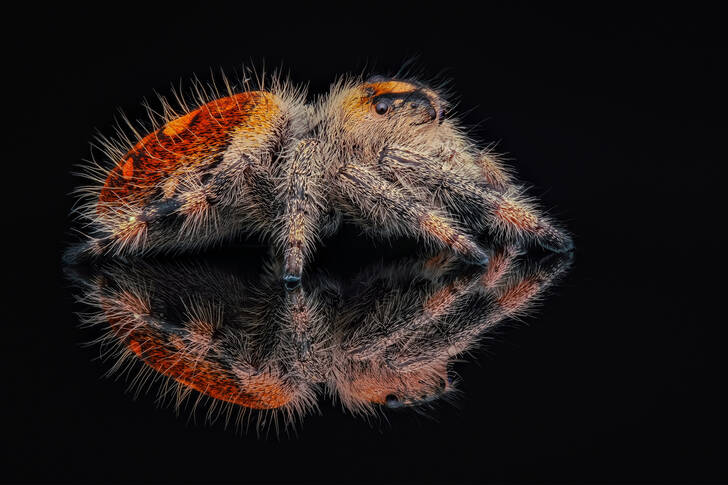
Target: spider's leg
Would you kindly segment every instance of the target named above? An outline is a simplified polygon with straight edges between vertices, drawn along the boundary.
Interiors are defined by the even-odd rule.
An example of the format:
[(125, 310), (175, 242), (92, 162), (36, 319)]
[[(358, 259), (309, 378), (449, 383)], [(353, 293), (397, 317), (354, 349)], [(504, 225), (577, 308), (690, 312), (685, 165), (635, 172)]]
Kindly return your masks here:
[(349, 163), (340, 170), (338, 187), (339, 195), (345, 208), (364, 227), (371, 227), (388, 235), (397, 235), (420, 236), (440, 246), (448, 247), (452, 250), (479, 264), (487, 264), (488, 256), (473, 240), (469, 234), (462, 229), (448, 216), (413, 193), (407, 191), (386, 180), (375, 171), (362, 165)]
[(475, 164), (481, 169), (483, 178), (488, 185), (498, 190), (504, 191), (515, 182), (511, 170), (498, 159), (493, 153), (486, 149), (481, 151), (475, 159)]
[(454, 279), (450, 283), (440, 282), (423, 292), (421, 288), (410, 288), (399, 294), (396, 289), (383, 295), (380, 302), (365, 302), (362, 308), (369, 310), (359, 318), (359, 325), (342, 340), (342, 347), (354, 360), (372, 360), (405, 338), (411, 338), (417, 333), (432, 324), (444, 315), (455, 310), (466, 296), (472, 291), (472, 287), (479, 281), (477, 276), (468, 275)]
[[(127, 206), (124, 213), (125, 220), (109, 226), (116, 228), (113, 233), (100, 240), (101, 246), (119, 251), (131, 246), (143, 250), (149, 248), (160, 249), (170, 245), (186, 245), (193, 248), (221, 239), (237, 232), (243, 223), (250, 229), (263, 229), (263, 223), (270, 219), (274, 211), (272, 178), (258, 160), (247, 154), (224, 158), (213, 170), (198, 172), (187, 172), (169, 177), (160, 191), (161, 197), (143, 204)], [(118, 218), (119, 211), (112, 216)]]
[[(453, 278), (447, 274), (451, 268), (452, 256), (444, 252), (421, 262), (421, 266), (415, 270), (415, 274), (409, 274), (405, 271), (397, 270), (411, 284), (403, 291), (399, 290), (402, 284), (391, 280), (391, 285), (383, 285), (379, 278), (372, 281), (360, 298), (364, 302), (352, 305), (356, 327), (342, 339), (342, 347), (354, 360), (371, 359), (395, 346), (402, 347), (447, 315), (460, 310), (464, 301), (475, 291), (491, 291), (500, 284), (510, 271), (519, 252), (513, 246), (495, 250), (485, 271), (467, 274), (459, 273)], [(425, 288), (411, 283), (420, 280), (429, 282)]]
[(479, 291), (490, 292), (501, 286), (506, 278), (515, 271), (515, 263), (517, 258), (522, 254), (522, 250), (518, 246), (510, 245), (494, 250), (493, 252), (490, 263), (486, 271), (482, 273), (479, 283), (475, 288)]
[(244, 224), (252, 230), (266, 232), (265, 223), (271, 220), (275, 213), (274, 194), (274, 186), (271, 174), (255, 157), (243, 154), (223, 163), (214, 173), (184, 179), (180, 182), (185, 188), (173, 199), (180, 203), (176, 213), (183, 217), (179, 236), (193, 238), (214, 238), (216, 230), (224, 233), (235, 232), (240, 224)]
[(532, 241), (544, 248), (555, 253), (565, 253), (574, 249), (573, 239), (567, 232), (560, 228), (546, 216), (518, 188), (502, 193), (494, 192), (493, 214), (490, 222), (506, 240), (527, 242)]
[(254, 363), (262, 363), (258, 367), (261, 371), (267, 366), (273, 365), (285, 369), (288, 375), (314, 375), (321, 366), (320, 362), (330, 359), (330, 354), (321, 350), (331, 345), (327, 342), (331, 337), (330, 323), (336, 319), (340, 302), (340, 289), (337, 283), (315, 272), (305, 283), (292, 288), (282, 286), (280, 277), (284, 263), (275, 249), (271, 249), (272, 256), (263, 269), (259, 284), (251, 290), (252, 297), (243, 311), (255, 324), (253, 333), (257, 336)]
[[(404, 352), (408, 346), (431, 327), (439, 325), (441, 320), (462, 310), (464, 302), (475, 292), (491, 292), (502, 282), (512, 269), (514, 261), (519, 253), (512, 248), (503, 248), (494, 252), (487, 268), (474, 274), (461, 274), (447, 281), (441, 281), (425, 294), (420, 293), (419, 298), (410, 300), (412, 307), (406, 311), (397, 312), (396, 315), (402, 317), (388, 324), (384, 331), (374, 337), (354, 331), (353, 336), (359, 344), (351, 350), (354, 359), (369, 359), (383, 353)], [(429, 261), (423, 266), (423, 274), (432, 270), (426, 266)], [(370, 325), (363, 324), (361, 329), (374, 328)]]
[[(507, 318), (517, 318), (523, 316), (538, 299), (571, 265), (571, 255), (554, 255), (548, 256), (537, 264), (531, 264), (511, 273), (503, 283), (490, 288), (483, 287), (481, 291), (473, 292), (469, 301), (462, 307), (460, 312), (451, 313), (441, 320), (440, 325), (430, 327), (429, 331), (418, 335), (405, 346), (390, 348), (386, 355), (386, 360), (392, 367), (402, 370), (413, 370), (432, 360), (453, 357), (473, 347), (481, 335)], [(480, 281), (484, 284), (491, 278), (484, 278)]]
[(299, 142), (292, 155), (285, 178), (285, 186), (283, 192), (285, 209), (280, 240), (283, 247), (284, 261), (283, 278), (288, 288), (294, 289), (300, 282), (305, 262), (310, 256), (319, 235), (319, 227), (326, 204), (322, 184), (323, 173), (317, 152), (318, 142), (310, 138)]
[(397, 148), (387, 148), (381, 154), (379, 166), (382, 173), (390, 180), (395, 180), (406, 187), (426, 187), (446, 209), (460, 218), (469, 226), (480, 229), (491, 229), (508, 241), (534, 241), (545, 248), (555, 252), (564, 252), (573, 249), (573, 243), (569, 235), (558, 228), (515, 188), (509, 188), (504, 191), (495, 190), (479, 183), (457, 168), (443, 168), (441, 163), (409, 149)]
[(286, 359), (294, 364), (298, 364), (308, 361), (312, 358), (312, 346), (311, 333), (313, 325), (317, 322), (316, 306), (313, 300), (309, 298), (302, 286), (298, 285), (295, 289), (286, 292), (283, 296), (282, 309), (279, 313), (279, 317), (284, 321), (282, 331), (288, 336), (285, 340), (290, 348), (286, 352)]

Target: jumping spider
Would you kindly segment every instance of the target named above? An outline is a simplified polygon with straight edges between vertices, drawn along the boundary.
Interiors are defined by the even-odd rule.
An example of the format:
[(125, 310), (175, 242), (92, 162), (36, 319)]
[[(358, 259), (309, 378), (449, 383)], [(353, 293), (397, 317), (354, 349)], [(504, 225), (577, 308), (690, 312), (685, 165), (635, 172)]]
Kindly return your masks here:
[(487, 150), (480, 149), (466, 135), (456, 120), (445, 115), (448, 104), (439, 92), (417, 81), (376, 76), (365, 80), (342, 80), (334, 84), (327, 95), (308, 105), (303, 92), (275, 79), (270, 89), (248, 90), (235, 95), (226, 80), (227, 97), (214, 88), (207, 94), (197, 86), (197, 107), (191, 108), (177, 95), (183, 113), (176, 113), (162, 97), (163, 114), (155, 117), (152, 132), (133, 141), (120, 132), (122, 141), (102, 140), (102, 147), (115, 165), (109, 170), (96, 163), (88, 172), (95, 184), (79, 191), (92, 197), (78, 209), (91, 228), (88, 240), (67, 253), (73, 259), (82, 255), (139, 254), (199, 249), (232, 237), (243, 231), (271, 238), (284, 256), (283, 278), (288, 286), (295, 287), (320, 238), (336, 233), (344, 216), (375, 237), (416, 236), (435, 246), (448, 248), (471, 262), (486, 264), (488, 257), (475, 238), (485, 231), (497, 242), (534, 243), (558, 253), (572, 249), (572, 239), (538, 211), (501, 161)]

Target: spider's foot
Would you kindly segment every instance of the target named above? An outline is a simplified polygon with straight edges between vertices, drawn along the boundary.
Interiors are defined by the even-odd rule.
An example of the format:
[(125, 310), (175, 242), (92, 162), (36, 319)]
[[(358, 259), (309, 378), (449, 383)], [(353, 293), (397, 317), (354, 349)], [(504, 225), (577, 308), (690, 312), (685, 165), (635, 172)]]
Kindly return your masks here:
[(539, 238), (539, 242), (542, 247), (547, 250), (556, 253), (565, 253), (573, 251), (575, 247), (573, 240), (568, 234), (554, 230), (545, 233)]
[(466, 256), (466, 261), (472, 264), (483, 266), (489, 265), (490, 259), (489, 255), (485, 252), (479, 249), (474, 251)]
[(73, 265), (78, 264), (84, 261), (87, 257), (87, 243), (77, 243), (65, 249), (62, 255), (62, 262), (67, 265)]
[(292, 274), (284, 274), (283, 279), (285, 288), (289, 291), (292, 291), (299, 287), (301, 283), (301, 276)]
[(78, 242), (65, 249), (62, 255), (62, 262), (66, 265), (75, 265), (82, 264), (91, 260), (96, 256), (101, 255), (101, 249), (97, 240), (92, 240), (90, 241)]
[(304, 260), (300, 244), (293, 244), (285, 252), (283, 264), (283, 280), (286, 289), (290, 291), (294, 290), (300, 286), (303, 272)]
[(573, 264), (574, 258), (573, 250), (569, 252), (557, 253), (547, 255), (537, 262), (540, 272), (545, 280), (550, 280), (563, 273)]

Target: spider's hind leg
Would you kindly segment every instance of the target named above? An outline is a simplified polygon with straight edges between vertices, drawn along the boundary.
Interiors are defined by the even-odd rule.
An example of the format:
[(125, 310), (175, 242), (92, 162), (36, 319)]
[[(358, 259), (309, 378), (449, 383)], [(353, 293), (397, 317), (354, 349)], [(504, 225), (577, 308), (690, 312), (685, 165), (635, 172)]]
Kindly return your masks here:
[(274, 188), (270, 175), (263, 165), (251, 157), (245, 155), (214, 165), (214, 169), (191, 171), (171, 175), (156, 189), (154, 197), (144, 203), (128, 204), (104, 213), (97, 236), (88, 245), (92, 255), (113, 251), (121, 254), (131, 249), (137, 252), (153, 251), (157, 252), (172, 249), (194, 249), (214, 242), (234, 234), (243, 226), (252, 229), (264, 229), (264, 222), (270, 219), (275, 211), (273, 199)]

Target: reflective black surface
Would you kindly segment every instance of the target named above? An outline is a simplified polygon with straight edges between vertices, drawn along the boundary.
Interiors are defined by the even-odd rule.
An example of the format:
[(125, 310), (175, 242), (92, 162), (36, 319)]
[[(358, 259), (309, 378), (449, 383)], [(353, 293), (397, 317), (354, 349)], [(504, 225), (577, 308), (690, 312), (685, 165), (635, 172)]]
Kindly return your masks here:
[[(328, 395), (354, 415), (376, 416), (382, 407), (427, 409), (435, 401), (453, 397), (458, 379), (452, 363), (496, 330), (502, 322), (525, 316), (571, 264), (572, 254), (527, 255), (523, 249), (509, 246), (489, 249), (489, 266), (466, 266), (449, 252), (370, 265), (352, 276), (332, 268), (320, 267), (304, 275), (303, 284), (289, 290), (281, 279), (283, 264), (276, 255), (249, 261), (245, 268), (234, 269), (229, 257), (215, 261), (208, 258), (157, 260), (102, 261), (92, 267), (66, 267), (66, 271), (78, 287), (77, 299), (84, 307), (79, 315), (84, 324), (95, 328), (100, 334), (95, 340), (113, 373), (131, 373), (132, 386), (142, 387), (149, 380), (162, 400), (169, 399), (177, 409), (193, 415), (201, 400), (210, 420), (222, 419), (240, 432), (249, 432), (249, 422), (260, 435), (290, 433), (293, 425), (318, 408), (320, 396)], [(246, 409), (260, 410), (246, 416)]]
[[(353, 4), (339, 16), (304, 5), (297, 12), (277, 5), (124, 5), (112, 9), (27, 4), (18, 12), (6, 11), (6, 91), (3, 187), (4, 290), (2, 411), (4, 452), (0, 457), (0, 475), (5, 481), (228, 482), (385, 483), (570, 482), (726, 482), (725, 351), (723, 245), (724, 153), (719, 69), (723, 63), (721, 15), (689, 4), (678, 7), (525, 7), (486, 5), (483, 11), (452, 5)], [(254, 421), (236, 433), (235, 414), (207, 424), (204, 402), (191, 419), (192, 400), (175, 415), (175, 386), (158, 402), (164, 381), (141, 381), (142, 393), (125, 392), (136, 373), (104, 377), (115, 360), (101, 360), (102, 346), (82, 344), (104, 335), (103, 324), (80, 330), (77, 312), (90, 310), (71, 296), (80, 292), (61, 267), (60, 256), (69, 239), (70, 192), (78, 185), (71, 166), (89, 155), (88, 144), (97, 129), (110, 135), (117, 107), (134, 120), (146, 116), (139, 101), (197, 73), (204, 81), (210, 66), (231, 69), (250, 59), (289, 69), (296, 83), (310, 82), (310, 93), (323, 93), (338, 74), (349, 71), (390, 72), (414, 54), (427, 76), (445, 70), (460, 111), (476, 136), (508, 155), (520, 178), (533, 185), (533, 192), (575, 236), (575, 260), (531, 315), (479, 334), (477, 348), (448, 362), (444, 396), (419, 406), (397, 407), (401, 395), (385, 395), (373, 415), (354, 416), (322, 390), (302, 420), (286, 430)], [(355, 301), (351, 283), (370, 265), (416, 258), (418, 245), (409, 240), (376, 245), (347, 228), (321, 248), (314, 268), (342, 288), (343, 302)], [(215, 274), (231, 274), (250, 289), (268, 252), (249, 241), (206, 257)], [(171, 313), (172, 321), (184, 323), (185, 313)], [(180, 332), (179, 324), (156, 332)], [(308, 351), (318, 354), (315, 337)], [(430, 390), (443, 385), (432, 377)], [(135, 284), (151, 280), (140, 273)]]

